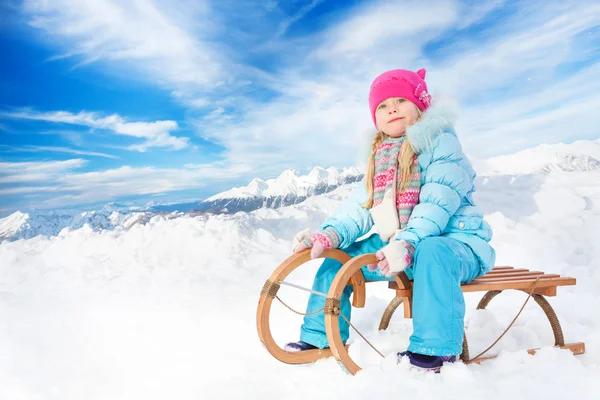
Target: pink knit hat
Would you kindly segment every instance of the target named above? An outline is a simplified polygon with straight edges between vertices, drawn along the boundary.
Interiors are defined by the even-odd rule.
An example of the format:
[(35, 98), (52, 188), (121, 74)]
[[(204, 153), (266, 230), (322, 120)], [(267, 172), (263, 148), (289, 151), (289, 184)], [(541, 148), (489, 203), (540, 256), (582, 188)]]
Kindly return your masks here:
[(431, 101), (431, 96), (429, 95), (425, 81), (426, 69), (419, 69), (416, 73), (408, 70), (397, 69), (385, 72), (377, 77), (373, 82), (370, 89), (369, 100), (369, 105), (374, 124), (376, 120), (375, 117), (376, 107), (383, 101), (391, 97), (402, 97), (414, 103), (421, 111), (425, 111), (430, 105)]

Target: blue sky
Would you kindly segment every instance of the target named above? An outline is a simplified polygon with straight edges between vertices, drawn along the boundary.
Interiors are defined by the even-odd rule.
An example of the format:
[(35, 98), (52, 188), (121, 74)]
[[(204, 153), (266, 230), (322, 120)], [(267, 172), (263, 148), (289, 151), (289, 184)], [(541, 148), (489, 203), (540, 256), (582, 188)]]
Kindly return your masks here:
[(235, 186), (245, 185), (253, 178), (270, 179), (291, 167), (304, 174), (314, 166), (339, 167), (359, 165), (366, 160), (368, 142), (374, 132), (367, 105), (368, 85), (377, 74), (392, 68), (426, 69), (430, 92), (455, 96), (462, 108), (457, 130), (466, 151), (473, 159), (511, 153), (541, 144), (600, 138), (600, 5), (596, 2), (532, 1), (350, 1), (320, 0), (294, 1), (91, 0), (83, 1), (53, 0), (45, 1), (0, 2), (0, 48), (3, 54), (0, 66), (0, 217), (17, 210), (85, 207), (115, 201), (141, 203), (200, 199)]

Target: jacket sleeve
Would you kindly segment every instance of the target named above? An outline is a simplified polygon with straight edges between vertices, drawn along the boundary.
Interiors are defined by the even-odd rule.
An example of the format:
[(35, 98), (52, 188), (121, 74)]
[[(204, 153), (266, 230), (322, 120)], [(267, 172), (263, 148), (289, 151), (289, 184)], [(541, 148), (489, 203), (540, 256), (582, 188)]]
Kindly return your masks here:
[(369, 210), (361, 206), (367, 201), (368, 196), (363, 178), (358, 185), (332, 216), (327, 219), (321, 226), (320, 229), (333, 228), (339, 234), (340, 240), (339, 248), (343, 249), (351, 245), (360, 237), (367, 233), (372, 228), (373, 222)]
[(431, 160), (424, 172), (424, 182), (420, 191), (419, 202), (412, 211), (406, 230), (402, 231), (396, 236), (396, 240), (404, 240), (416, 247), (424, 238), (441, 235), (444, 231), (450, 218), (458, 209), (461, 203), (461, 199), (472, 189), (473, 185), (471, 175), (465, 166), (464, 160), (465, 156), (457, 137), (453, 134), (444, 131), (437, 139), (433, 147)]

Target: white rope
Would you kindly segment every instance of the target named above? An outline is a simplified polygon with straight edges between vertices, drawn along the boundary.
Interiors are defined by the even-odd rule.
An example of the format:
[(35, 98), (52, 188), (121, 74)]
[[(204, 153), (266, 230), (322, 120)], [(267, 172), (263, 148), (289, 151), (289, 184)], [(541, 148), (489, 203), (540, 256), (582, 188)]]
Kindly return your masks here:
[(310, 289), (291, 283), (290, 283), (283, 281), (281, 281), (277, 282), (281, 285), (284, 285), (292, 287), (305, 291), (309, 292), (313, 294), (321, 296), (327, 298), (327, 294)]

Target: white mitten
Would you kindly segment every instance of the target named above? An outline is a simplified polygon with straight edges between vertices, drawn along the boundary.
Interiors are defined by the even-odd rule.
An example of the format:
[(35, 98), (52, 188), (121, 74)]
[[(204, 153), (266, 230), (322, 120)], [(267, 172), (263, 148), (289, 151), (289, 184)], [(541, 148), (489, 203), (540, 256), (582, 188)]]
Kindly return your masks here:
[[(294, 237), (292, 241), (292, 252), (296, 252), (297, 250), (296, 249), (299, 245), (310, 237), (310, 229), (306, 229), (301, 231), (297, 233)], [(306, 247), (302, 248), (302, 250), (309, 247), (308, 244)]]
[(412, 265), (414, 250), (413, 246), (409, 243), (403, 240), (392, 240), (391, 242), (376, 253), (377, 258), (379, 261), (378, 266), (382, 273), (386, 275), (389, 275), (400, 272)]

